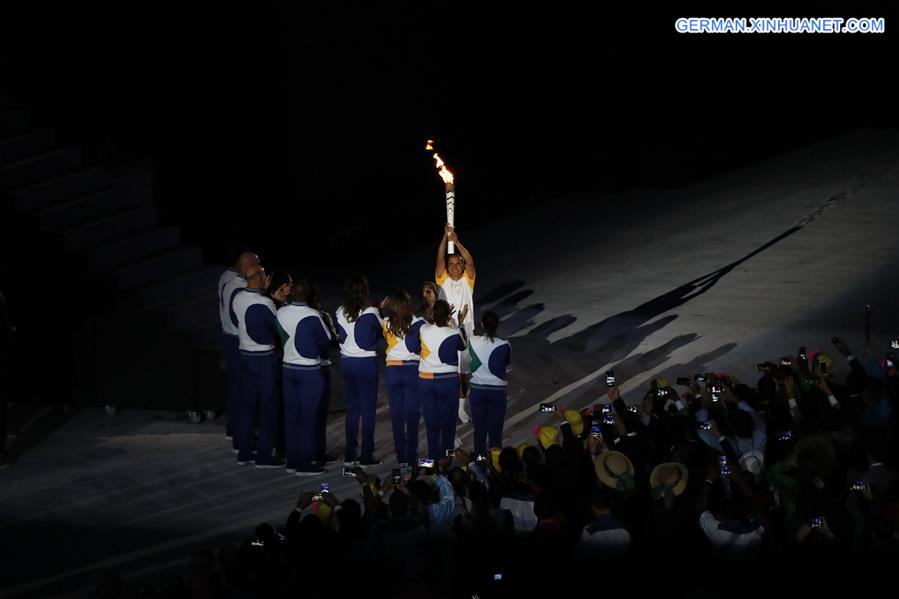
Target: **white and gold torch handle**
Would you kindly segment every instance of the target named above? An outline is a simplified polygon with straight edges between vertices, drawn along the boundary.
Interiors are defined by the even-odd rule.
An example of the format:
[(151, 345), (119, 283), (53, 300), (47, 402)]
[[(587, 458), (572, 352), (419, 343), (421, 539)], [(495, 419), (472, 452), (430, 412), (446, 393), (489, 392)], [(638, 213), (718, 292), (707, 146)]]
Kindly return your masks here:
[[(450, 227), (454, 227), (454, 214), (455, 196), (454, 183), (447, 183), (445, 187), (446, 193), (446, 203), (447, 223)], [(447, 253), (451, 254), (455, 253), (454, 241), (449, 241), (447, 245)]]

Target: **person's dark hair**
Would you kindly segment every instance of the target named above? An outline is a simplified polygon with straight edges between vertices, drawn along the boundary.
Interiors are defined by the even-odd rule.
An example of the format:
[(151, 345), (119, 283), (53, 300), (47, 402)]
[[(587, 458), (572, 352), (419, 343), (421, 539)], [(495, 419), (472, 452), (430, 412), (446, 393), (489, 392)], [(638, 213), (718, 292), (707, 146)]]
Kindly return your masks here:
[(481, 323), (487, 336), (491, 341), (497, 337), (497, 331), (499, 323), (499, 316), (493, 311), (489, 310), (483, 314), (481, 319)]
[(433, 322), (433, 304), (439, 296), (437, 285), (432, 281), (427, 281), (423, 283), (419, 296), (419, 306), (415, 314), (430, 323)]
[(273, 299), (273, 293), (278, 290), (281, 286), (292, 282), (293, 280), (290, 274), (286, 271), (279, 271), (281, 270), (272, 272), (269, 286), (265, 289), (264, 294), (268, 297)]
[(754, 427), (754, 423), (752, 417), (747, 411), (738, 408), (728, 410), (728, 413), (733, 433), (738, 437), (746, 439), (752, 438)]
[(562, 511), (562, 504), (558, 496), (553, 491), (545, 491), (535, 496), (534, 509), (534, 513), (539, 520), (555, 516)]
[(432, 503), (434, 498), (430, 485), (422, 479), (416, 479), (409, 484), (409, 493), (420, 502), (425, 505)]
[(321, 305), (317, 286), (311, 281), (304, 279), (302, 281), (306, 287), (306, 302), (308, 306), (320, 312), (324, 311)]
[(444, 300), (437, 300), (434, 305), (433, 314), (434, 324), (439, 327), (445, 327), (449, 325), (451, 314), (451, 309), (449, 304)]
[(523, 465), (514, 447), (504, 447), (501, 451), (498, 457), (498, 462), (501, 470), (504, 474), (517, 475), (523, 471)]
[(399, 519), (408, 516), (409, 504), (407, 496), (400, 492), (393, 492), (388, 501), (390, 515), (392, 519)]
[(368, 305), (369, 301), (369, 286), (365, 277), (361, 276), (352, 276), (346, 279), (344, 290), (344, 301), (342, 305), (347, 321), (352, 322), (356, 320)]
[(591, 491), (590, 500), (592, 506), (598, 509), (608, 509), (612, 507), (614, 502), (613, 491), (604, 485), (599, 484)]
[(447, 477), (454, 488), (455, 493), (458, 495), (464, 495), (466, 494), (469, 481), (469, 476), (467, 472), (458, 467), (453, 467), (449, 472)]
[(309, 306), (309, 286), (308, 282), (302, 279), (294, 280), (291, 297), (294, 301), (306, 302)]
[(395, 336), (402, 339), (408, 332), (411, 326), (412, 320), (412, 306), (411, 297), (409, 293), (405, 291), (396, 291), (390, 294), (386, 308), (386, 315), (388, 322), (388, 330)]

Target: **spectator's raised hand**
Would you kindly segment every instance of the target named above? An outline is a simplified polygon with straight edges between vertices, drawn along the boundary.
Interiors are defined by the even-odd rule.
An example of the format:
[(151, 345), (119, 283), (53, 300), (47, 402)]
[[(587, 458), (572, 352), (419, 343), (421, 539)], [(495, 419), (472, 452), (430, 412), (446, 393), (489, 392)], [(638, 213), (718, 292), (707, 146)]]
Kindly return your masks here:
[(710, 426), (709, 431), (715, 438), (715, 439), (719, 439), (722, 435), (721, 436), (721, 431), (719, 427), (714, 419), (710, 419), (709, 422)]
[(469, 453), (460, 448), (461, 449), (456, 449), (455, 457), (454, 461), (460, 464), (470, 464), (473, 460)]
[(617, 384), (608, 389), (607, 394), (610, 399), (613, 402), (620, 399), (620, 390)]
[(795, 399), (796, 396), (795, 391), (796, 391), (795, 382), (792, 376), (788, 376), (784, 378), (783, 384), (787, 399), (791, 398)]
[(333, 508), (339, 505), (339, 500), (332, 492), (328, 491), (321, 493), (323, 503)]
[(833, 343), (841, 354), (844, 356), (849, 356), (851, 353), (849, 348), (845, 341), (838, 337), (835, 337), (831, 339)]
[(464, 322), (467, 315), (469, 311), (469, 305), (465, 303), (462, 310), (458, 316), (458, 321), (460, 324)]
[(627, 432), (625, 425), (621, 418), (613, 411), (611, 415), (614, 421), (614, 425), (617, 432), (619, 436), (626, 436)]

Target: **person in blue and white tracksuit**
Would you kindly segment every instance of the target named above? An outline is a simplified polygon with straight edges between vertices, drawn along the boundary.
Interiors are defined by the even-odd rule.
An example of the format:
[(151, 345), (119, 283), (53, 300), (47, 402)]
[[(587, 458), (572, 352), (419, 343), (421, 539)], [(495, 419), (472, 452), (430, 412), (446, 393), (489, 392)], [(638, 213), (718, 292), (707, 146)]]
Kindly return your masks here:
[(383, 324), (383, 334), (387, 342), (385, 383), (387, 391), (397, 462), (401, 468), (417, 463), (419, 424), (421, 417), (421, 405), (419, 397), (420, 331), (421, 326), (425, 324), (425, 319), (413, 315), (412, 301), (409, 293), (402, 291), (393, 293), (381, 303), (381, 310), (385, 317)]
[(316, 285), (310, 281), (306, 281), (307, 291), (307, 305), (319, 312), (327, 329), (331, 333), (332, 340), (328, 347), (323, 349), (321, 355), (321, 369), (324, 380), (324, 391), (317, 415), (316, 432), (316, 456), (315, 460), (318, 465), (322, 466), (339, 461), (337, 457), (326, 453), (327, 445), (326, 433), (328, 416), (330, 408), (331, 388), (331, 349), (339, 347), (339, 337), (332, 315), (321, 306)]
[[(433, 310), (433, 324), (422, 324), (419, 335), (421, 344), (419, 372), (419, 390), (427, 434), (429, 458), (436, 459), (445, 456), (446, 449), (453, 449), (459, 400), (459, 352), (466, 350), (467, 346), (463, 332), (452, 324), (452, 311), (449, 304), (444, 300), (436, 300)], [(464, 307), (459, 319), (463, 322), (466, 315)]]
[(324, 378), (321, 367), (321, 355), (329, 346), (331, 336), (319, 312), (307, 305), (308, 289), (305, 281), (298, 281), (293, 285), (292, 300), (277, 311), (278, 331), (284, 344), (283, 369), (284, 425), (284, 436), (287, 471), (302, 476), (322, 474), (326, 471), (319, 465), (314, 464), (317, 448), (317, 424), (318, 412), (324, 393)]
[(256, 469), (262, 469), (283, 466), (283, 460), (272, 457), (278, 422), (276, 387), (279, 370), (278, 358), (275, 348), (278, 338), (276, 314), (273, 301), (261, 293), (269, 285), (264, 269), (259, 265), (248, 270), (246, 289), (234, 297), (233, 308), (238, 322), (241, 360), (242, 366), (239, 416), (234, 424), (238, 452), (237, 465), (245, 465), (252, 461), (254, 419), (258, 409), (258, 423), (259, 433), (256, 445)]
[[(337, 325), (340, 338), (341, 370), (344, 386), (344, 396), (346, 407), (346, 431), (345, 464), (349, 466), (360, 465), (364, 466), (380, 464), (380, 460), (374, 457), (374, 432), (378, 385), (378, 368), (375, 348), (382, 335), (382, 323), (378, 309), (369, 304), (369, 286), (365, 277), (355, 276), (346, 280), (344, 304), (337, 310)], [(359, 453), (358, 432), (360, 416), (362, 423), (361, 457)]]
[[(481, 325), (486, 335), (475, 336), (470, 339), (468, 348), (471, 360), (471, 388), (469, 400), (474, 431), (474, 447), (477, 454), (485, 454), (488, 448), (502, 447), (502, 438), (507, 399), (507, 382), (506, 371), (511, 361), (510, 343), (497, 337), (499, 318), (495, 312), (487, 311), (482, 316)], [(486, 443), (489, 438), (489, 447)]]
[(226, 269), (219, 279), (217, 288), (219, 299), (219, 308), (222, 331), (222, 345), (227, 371), (226, 394), (226, 437), (232, 441), (232, 446), (236, 451), (237, 445), (234, 436), (234, 422), (239, 411), (241, 363), (239, 349), (239, 334), (237, 318), (233, 310), (233, 298), (246, 287), (246, 272), (252, 267), (258, 266), (260, 258), (253, 252), (243, 252), (239, 256), (234, 266)]

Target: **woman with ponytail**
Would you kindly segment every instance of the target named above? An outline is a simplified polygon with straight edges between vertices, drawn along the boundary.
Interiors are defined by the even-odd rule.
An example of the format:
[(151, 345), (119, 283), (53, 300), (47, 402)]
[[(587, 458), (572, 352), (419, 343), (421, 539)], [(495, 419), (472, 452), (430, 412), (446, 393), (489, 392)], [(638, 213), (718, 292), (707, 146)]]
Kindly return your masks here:
[(509, 343), (497, 337), (498, 315), (492, 311), (487, 311), (482, 315), (481, 324), (484, 334), (479, 336), (473, 336), (469, 341), (469, 351), (471, 358), (471, 385), (470, 402), (471, 416), (474, 428), (474, 447), (476, 453), (486, 453), (488, 447), (487, 442), (489, 437), (489, 447), (503, 447), (502, 437), (507, 398), (507, 378), (506, 371), (510, 363), (511, 356)]
[(397, 462), (402, 469), (417, 462), (419, 427), (421, 415), (421, 406), (418, 389), (418, 373), (420, 361), (420, 347), (419, 330), (426, 321), (419, 316), (413, 316), (411, 296), (408, 292), (401, 291), (393, 293), (382, 301), (383, 335), (387, 341), (386, 364), (386, 387), (391, 418)]

